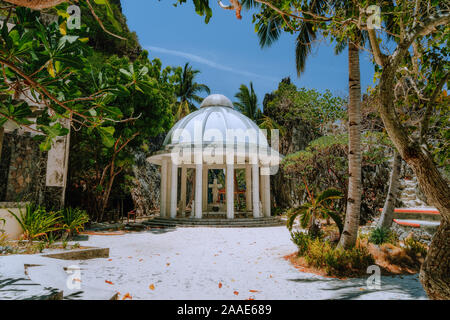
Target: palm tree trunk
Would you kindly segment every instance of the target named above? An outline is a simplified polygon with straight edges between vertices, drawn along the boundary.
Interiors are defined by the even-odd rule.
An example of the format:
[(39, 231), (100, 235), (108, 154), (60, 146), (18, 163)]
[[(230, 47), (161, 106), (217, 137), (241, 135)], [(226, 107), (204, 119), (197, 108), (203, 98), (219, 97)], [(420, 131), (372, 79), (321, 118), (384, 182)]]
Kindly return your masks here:
[(348, 105), (349, 127), (349, 159), (348, 163), (349, 169), (349, 182), (347, 204), (347, 208), (343, 232), (338, 246), (347, 249), (353, 247), (356, 243), (359, 225), (361, 200), (361, 145), (360, 128), (361, 114), (360, 110), (361, 94), (360, 78), (359, 51), (358, 47), (349, 39), (348, 46), (349, 80), (349, 101)]
[(397, 197), (398, 193), (399, 179), (401, 163), (401, 157), (397, 150), (394, 151), (392, 170), (390, 178), (388, 193), (385, 202), (378, 226), (384, 228), (390, 228), (392, 224), (395, 206), (395, 201)]

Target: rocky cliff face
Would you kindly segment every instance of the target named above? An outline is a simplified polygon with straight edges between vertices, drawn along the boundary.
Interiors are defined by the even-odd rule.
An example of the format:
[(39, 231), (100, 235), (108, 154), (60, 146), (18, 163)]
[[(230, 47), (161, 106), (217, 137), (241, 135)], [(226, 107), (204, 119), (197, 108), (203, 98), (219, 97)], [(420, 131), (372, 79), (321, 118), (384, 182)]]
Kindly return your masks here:
[(159, 150), (162, 146), (165, 135), (162, 134), (153, 139), (148, 153), (141, 151), (135, 151), (135, 163), (133, 167), (133, 186), (130, 191), (135, 207), (139, 216), (151, 214), (154, 210), (159, 208), (160, 204), (160, 182), (161, 180), (159, 167), (148, 162), (146, 160), (150, 153)]

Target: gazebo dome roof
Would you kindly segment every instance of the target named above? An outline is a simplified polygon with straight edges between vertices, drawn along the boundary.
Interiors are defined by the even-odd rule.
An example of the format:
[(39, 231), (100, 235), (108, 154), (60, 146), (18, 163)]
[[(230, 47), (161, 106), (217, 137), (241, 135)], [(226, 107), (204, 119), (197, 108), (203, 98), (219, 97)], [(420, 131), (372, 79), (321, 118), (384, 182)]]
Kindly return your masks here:
[[(190, 145), (195, 144), (210, 145), (215, 143), (219, 143), (223, 145), (242, 144), (247, 145), (251, 143), (263, 148), (269, 148), (267, 139), (259, 128), (252, 120), (233, 108), (232, 102), (226, 97), (220, 94), (213, 94), (204, 99), (200, 107), (200, 109), (188, 115), (177, 122), (167, 135), (162, 146), (166, 149), (179, 145)], [(248, 132), (253, 132), (256, 140), (249, 142)], [(236, 134), (231, 138), (235, 141), (228, 141), (230, 132)]]

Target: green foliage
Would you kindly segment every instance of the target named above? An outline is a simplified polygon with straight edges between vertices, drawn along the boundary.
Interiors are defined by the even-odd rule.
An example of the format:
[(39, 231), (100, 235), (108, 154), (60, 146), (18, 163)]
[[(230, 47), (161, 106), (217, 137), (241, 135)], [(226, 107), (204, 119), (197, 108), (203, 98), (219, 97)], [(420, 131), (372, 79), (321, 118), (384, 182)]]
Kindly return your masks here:
[(313, 128), (320, 131), (327, 124), (345, 118), (346, 114), (346, 102), (343, 98), (333, 95), (328, 89), (324, 94), (312, 89), (298, 88), (287, 79), (280, 82), (277, 90), (265, 97), (264, 104), (264, 114), (270, 117), (281, 126), (289, 128), (302, 123), (307, 123)]
[(395, 244), (397, 241), (395, 233), (390, 230), (389, 228), (378, 227), (370, 231), (369, 238), (369, 242), (379, 245), (383, 244), (384, 243), (390, 243)]
[(314, 238), (307, 234), (300, 232), (295, 232), (290, 234), (292, 240), (299, 248), (298, 255), (304, 258), (308, 265), (319, 269), (323, 269), (330, 275), (343, 276), (357, 274), (364, 274), (369, 266), (375, 263), (375, 260), (366, 247), (361, 245), (359, 242), (354, 248), (347, 250), (335, 247), (334, 245), (329, 242), (318, 238)]
[(89, 217), (86, 211), (76, 208), (72, 208), (71, 207), (64, 209), (62, 212), (62, 216), (63, 228), (67, 230), (69, 234), (73, 234), (74, 232), (78, 233), (79, 231), (84, 229), (84, 225), (89, 222)]
[[(98, 86), (92, 84), (92, 69), (88, 59), (92, 54), (92, 49), (87, 45), (86, 40), (89, 33), (87, 26), (83, 26), (80, 30), (67, 30), (63, 27), (66, 22), (64, 17), (59, 17), (58, 23), (43, 24), (40, 19), (40, 12), (18, 7), (12, 16), (15, 24), (9, 31), (5, 23), (2, 28), (0, 42), (2, 46), (0, 53), (0, 63), (4, 68), (4, 76), (8, 80), (0, 83), (0, 125), (4, 125), (9, 120), (17, 125), (43, 134), (35, 137), (42, 142), (40, 146), (43, 151), (48, 151), (54, 138), (68, 134), (67, 124), (70, 120), (96, 130), (102, 127), (106, 119), (116, 121), (122, 119), (115, 111), (115, 106), (109, 105), (114, 101), (118, 91), (114, 83), (105, 84), (102, 79), (98, 79)], [(26, 95), (33, 103), (19, 100), (20, 95)], [(45, 106), (40, 112), (36, 112), (35, 103)], [(82, 85), (90, 81), (90, 85)]]
[(298, 248), (298, 255), (301, 256), (305, 255), (309, 247), (310, 241), (311, 241), (311, 237), (306, 233), (302, 232), (291, 232), (291, 239)]
[(416, 240), (412, 237), (407, 237), (404, 241), (405, 247), (405, 251), (407, 255), (414, 259), (419, 258), (417, 257), (425, 258), (428, 250), (426, 245), (417, 240)]
[[(346, 196), (348, 185), (348, 138), (346, 134), (331, 136), (323, 136), (313, 141), (303, 150), (286, 156), (280, 164), (286, 179), (291, 179), (298, 183), (298, 197), (307, 201), (308, 197), (303, 181), (319, 190), (334, 188), (339, 190)], [(389, 155), (388, 151), (392, 145), (383, 133), (367, 131), (362, 136), (362, 182), (364, 192), (362, 196), (362, 222), (366, 221), (377, 212), (376, 210), (383, 205), (385, 198), (384, 192), (379, 190), (385, 190), (388, 177), (388, 159)], [(337, 211), (345, 212), (345, 202), (344, 199), (335, 201)]]
[(20, 207), (18, 216), (13, 211), (9, 211), (12, 216), (16, 219), (22, 228), (24, 232), (23, 237), (27, 240), (31, 241), (35, 240), (39, 238), (48, 238), (48, 235), (50, 232), (59, 230), (62, 228), (61, 223), (61, 212), (47, 212), (44, 208), (31, 204), (26, 205), (24, 212)]

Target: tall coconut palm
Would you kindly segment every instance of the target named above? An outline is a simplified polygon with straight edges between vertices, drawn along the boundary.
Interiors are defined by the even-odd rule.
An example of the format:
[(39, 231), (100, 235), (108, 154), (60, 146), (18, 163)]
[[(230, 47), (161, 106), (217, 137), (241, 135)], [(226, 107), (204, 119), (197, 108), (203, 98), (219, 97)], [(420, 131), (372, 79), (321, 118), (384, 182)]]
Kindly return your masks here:
[[(339, 42), (336, 49), (336, 53), (340, 52), (347, 46), (348, 50), (349, 78), (349, 100), (348, 104), (349, 126), (349, 183), (346, 215), (344, 229), (339, 245), (344, 248), (349, 248), (355, 245), (359, 226), (361, 197), (361, 152), (360, 121), (361, 117), (360, 110), (361, 92), (359, 58), (359, 46), (361, 35), (353, 35), (353, 38), (348, 37), (347, 41)], [(312, 43), (317, 37), (317, 32), (313, 22), (305, 21), (301, 21), (298, 28), (296, 42), (295, 56), (297, 73), (299, 77), (305, 69), (307, 58), (311, 52), (312, 48)], [(280, 36), (283, 30), (284, 22), (283, 18), (279, 14), (272, 10), (265, 10), (264, 12), (267, 23), (261, 24), (258, 33), (261, 47), (266, 47), (272, 45)], [(329, 2), (321, 0), (311, 0), (308, 5), (308, 11), (314, 14), (323, 15), (329, 6), (339, 7), (339, 9), (348, 10), (355, 10), (351, 3), (339, 1), (333, 1)], [(257, 5), (251, 0), (243, 1), (247, 8)]]
[(176, 116), (183, 117), (189, 113), (197, 109), (194, 103), (200, 103), (204, 99), (197, 94), (204, 92), (210, 95), (210, 90), (208, 86), (204, 84), (200, 84), (195, 81), (196, 76), (201, 72), (198, 70), (194, 70), (187, 62), (184, 67), (176, 69), (175, 73), (178, 77), (175, 88), (178, 101), (175, 112)]
[(254, 83), (250, 82), (250, 88), (243, 84), (242, 83), (237, 94), (234, 96), (239, 100), (234, 103), (235, 108), (243, 114), (254, 121), (258, 121), (260, 118), (262, 113), (258, 106), (258, 99), (256, 94), (254, 90), (253, 84)]

